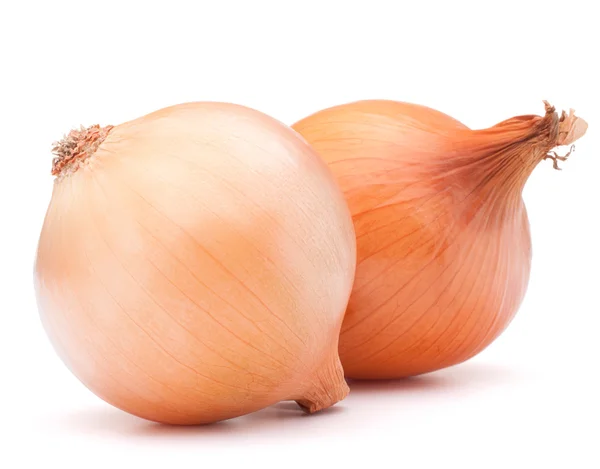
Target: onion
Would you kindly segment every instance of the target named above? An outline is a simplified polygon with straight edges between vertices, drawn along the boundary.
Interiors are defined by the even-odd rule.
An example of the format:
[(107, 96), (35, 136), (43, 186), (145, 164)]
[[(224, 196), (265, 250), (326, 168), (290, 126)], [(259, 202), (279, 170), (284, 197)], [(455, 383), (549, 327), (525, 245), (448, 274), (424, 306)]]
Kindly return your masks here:
[(453, 118), (426, 107), (398, 102), (373, 100), (357, 102), (324, 110), (302, 120), (294, 126), (329, 164), (349, 203), (357, 237), (357, 273), (340, 338), (340, 356), (347, 376), (354, 378), (395, 378), (421, 374), (462, 362), (480, 352), (502, 332), (514, 316), (525, 294), (530, 271), (531, 249), (528, 219), (522, 197), (522, 189), (533, 168), (544, 158), (565, 159), (550, 150), (555, 146), (571, 144), (585, 133), (588, 124), (571, 113), (559, 116), (547, 102), (545, 117), (531, 115), (512, 118), (486, 130), (471, 130)]
[(230, 104), (190, 103), (170, 107), (115, 127), (92, 127), (72, 132), (56, 146), (53, 172), (56, 176), (52, 197), (40, 237), (35, 272), (37, 297), (42, 321), (53, 345), (70, 370), (95, 394), (120, 409), (149, 420), (175, 424), (207, 423), (242, 415), (287, 399), (296, 400), (306, 412), (316, 412), (344, 398), (348, 392), (337, 352), (339, 332), (353, 282), (355, 263), (355, 238), (348, 208), (328, 168), (297, 133), (277, 121), (254, 110)]

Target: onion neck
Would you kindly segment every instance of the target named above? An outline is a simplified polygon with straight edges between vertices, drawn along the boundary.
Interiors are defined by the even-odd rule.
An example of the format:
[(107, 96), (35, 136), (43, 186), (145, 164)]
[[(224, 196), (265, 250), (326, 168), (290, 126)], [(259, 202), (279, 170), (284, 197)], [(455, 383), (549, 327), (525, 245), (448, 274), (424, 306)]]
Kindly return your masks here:
[(113, 126), (100, 127), (99, 125), (94, 125), (87, 128), (82, 127), (78, 129), (71, 130), (63, 139), (54, 144), (52, 151), (55, 156), (52, 162), (52, 175), (56, 176), (59, 178), (76, 171), (84, 161), (93, 155), (112, 129)]
[(492, 191), (497, 195), (502, 192), (520, 196), (524, 187), (534, 168), (542, 161), (549, 158), (554, 160), (554, 168), (559, 169), (557, 161), (566, 159), (555, 154), (551, 149), (563, 145), (570, 145), (586, 132), (587, 124), (584, 120), (575, 116), (573, 109), (568, 114), (564, 112), (560, 116), (550, 104), (545, 102), (546, 112), (544, 116), (527, 115), (511, 118), (487, 129), (472, 131), (464, 139), (453, 146), (454, 159), (460, 177), (473, 192), (483, 193)]
[(327, 408), (344, 399), (349, 393), (349, 388), (344, 378), (344, 372), (338, 354), (336, 345), (333, 356), (328, 357), (320, 368), (316, 372), (309, 381), (309, 389), (299, 398), (294, 399), (304, 412), (311, 414)]

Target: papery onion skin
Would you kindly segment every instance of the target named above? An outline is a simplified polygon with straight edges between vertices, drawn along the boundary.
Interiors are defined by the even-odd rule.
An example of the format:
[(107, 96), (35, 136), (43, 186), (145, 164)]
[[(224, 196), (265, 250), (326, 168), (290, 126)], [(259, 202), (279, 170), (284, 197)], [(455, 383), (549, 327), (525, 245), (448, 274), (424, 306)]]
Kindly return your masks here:
[(348, 201), (357, 234), (357, 273), (340, 340), (340, 355), (347, 377), (362, 379), (399, 378), (422, 374), (457, 364), (479, 353), (505, 329), (515, 314), (525, 294), (530, 272), (531, 246), (528, 218), (521, 194), (524, 185), (533, 168), (556, 146), (570, 144), (585, 133), (588, 124), (571, 113), (559, 116), (547, 102), (545, 116), (518, 116), (485, 130), (471, 130), (450, 116), (423, 106), (392, 101), (370, 100), (341, 105), (318, 112), (293, 125), (328, 163)]
[(57, 176), (39, 243), (35, 269), (35, 284), (41, 319), (54, 347), (71, 371), (93, 392), (116, 407), (146, 419), (171, 424), (203, 424), (247, 414), (283, 400), (295, 399), (306, 412), (315, 412), (344, 398), (348, 392), (337, 352), (339, 332), (353, 281), (356, 257), (354, 228), (345, 201), (326, 165), (296, 132), (256, 110), (225, 103), (189, 103), (173, 106), (118, 126), (74, 131), (58, 145), (52, 171)]

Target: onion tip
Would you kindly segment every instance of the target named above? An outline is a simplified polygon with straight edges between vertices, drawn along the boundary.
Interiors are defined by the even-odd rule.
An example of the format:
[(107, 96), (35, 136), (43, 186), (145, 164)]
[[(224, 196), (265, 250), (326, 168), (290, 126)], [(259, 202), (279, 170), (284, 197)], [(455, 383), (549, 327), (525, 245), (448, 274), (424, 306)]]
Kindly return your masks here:
[[(553, 147), (560, 146), (570, 145), (570, 148), (565, 155), (560, 155), (554, 150), (550, 151), (544, 156), (543, 160), (552, 159), (554, 169), (561, 170), (557, 163), (560, 161), (566, 161), (573, 152), (575, 148), (574, 142), (580, 138), (586, 133), (588, 126), (587, 122), (582, 118), (575, 116), (575, 109), (570, 109), (568, 114), (563, 110), (558, 121), (557, 135)], [(547, 116), (556, 114), (555, 108), (547, 101), (543, 101), (544, 103)]]
[(52, 175), (57, 176), (61, 176), (76, 171), (80, 164), (95, 153), (99, 146), (105, 139), (108, 134), (113, 127), (112, 125), (101, 127), (97, 124), (86, 128), (82, 126), (78, 129), (73, 129), (61, 140), (53, 144), (52, 152), (55, 156), (52, 161)]

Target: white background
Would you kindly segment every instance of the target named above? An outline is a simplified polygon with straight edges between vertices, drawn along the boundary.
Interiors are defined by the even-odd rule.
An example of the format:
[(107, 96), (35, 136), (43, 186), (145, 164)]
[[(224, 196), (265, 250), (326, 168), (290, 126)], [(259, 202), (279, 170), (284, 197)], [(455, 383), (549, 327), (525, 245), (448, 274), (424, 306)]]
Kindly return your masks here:
[[(582, 469), (599, 467), (600, 415), (598, 374), (600, 318), (600, 197), (598, 24), (592, 1), (447, 2), (357, 1), (214, 1), (137, 3), (105, 1), (2, 2), (0, 9), (0, 131), (2, 144), (0, 194), (0, 286), (3, 304), (0, 317), (0, 468), (191, 467), (327, 467), (332, 465), (419, 468), (544, 468), (550, 465)], [(409, 381), (353, 385), (351, 396), (329, 412), (307, 418), (288, 403), (233, 421), (196, 429), (164, 427), (131, 417), (100, 401), (71, 376), (50, 347), (38, 319), (31, 280), (35, 247), (52, 188), (50, 144), (78, 124), (117, 124), (174, 103), (198, 100), (224, 100), (255, 107), (289, 124), (320, 108), (364, 98), (385, 98), (422, 103), (443, 111), (474, 127), (486, 127), (513, 115), (543, 112), (542, 99), (548, 99), (560, 109), (574, 107), (591, 125), (562, 172), (552, 170), (550, 161), (539, 165), (525, 189), (535, 254), (527, 298), (512, 325), (490, 348), (466, 364)]]

